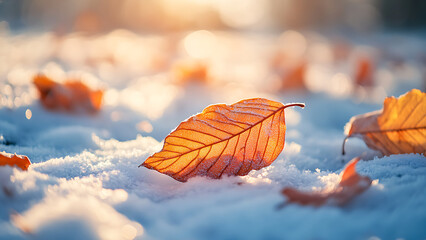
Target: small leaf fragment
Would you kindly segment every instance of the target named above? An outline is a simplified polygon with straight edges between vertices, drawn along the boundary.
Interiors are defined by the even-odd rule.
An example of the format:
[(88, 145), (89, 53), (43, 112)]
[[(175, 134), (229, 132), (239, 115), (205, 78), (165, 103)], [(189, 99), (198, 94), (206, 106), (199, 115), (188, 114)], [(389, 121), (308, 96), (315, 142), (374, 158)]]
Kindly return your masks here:
[(329, 192), (319, 192), (315, 193), (309, 192), (302, 192), (296, 189), (289, 187), (287, 187), (282, 190), (282, 194), (287, 197), (287, 203), (296, 203), (302, 205), (309, 205), (318, 207), (328, 203), (337, 205), (342, 206), (346, 204), (354, 198), (362, 193), (370, 187), (372, 182), (370, 178), (366, 176), (362, 176), (357, 173), (355, 168), (360, 158), (356, 158), (349, 162), (343, 171), (340, 182), (337, 187), (333, 190)]
[(31, 163), (28, 157), (23, 155), (11, 154), (4, 152), (0, 152), (0, 166), (4, 166), (9, 165), (7, 166), (17, 167), (25, 171), (29, 169), (28, 168), (31, 164)]

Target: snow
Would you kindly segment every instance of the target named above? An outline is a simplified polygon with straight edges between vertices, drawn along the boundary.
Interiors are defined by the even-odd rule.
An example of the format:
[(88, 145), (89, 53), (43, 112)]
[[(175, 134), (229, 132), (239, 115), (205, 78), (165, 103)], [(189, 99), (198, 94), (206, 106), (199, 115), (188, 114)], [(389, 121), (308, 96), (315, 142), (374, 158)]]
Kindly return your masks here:
[[(27, 172), (9, 167), (0, 167), (0, 239), (426, 239), (426, 205), (426, 158), (418, 154), (408, 154), (385, 157), (370, 149), (359, 139), (350, 139), (346, 145), (346, 156), (341, 156), (341, 147), (344, 137), (344, 126), (352, 116), (379, 109), (386, 95), (398, 95), (414, 87), (422, 89), (421, 64), (411, 59), (425, 53), (424, 39), (398, 38), (411, 54), (397, 50), (393, 53), (408, 61), (403, 69), (388, 67), (387, 59), (379, 59), (377, 72), (389, 85), (377, 85), (372, 89), (345, 90), (326, 87), (338, 79), (345, 79), (351, 75), (349, 63), (340, 68), (328, 62), (331, 43), (319, 43), (307, 38), (308, 55), (314, 57), (310, 65), (326, 75), (315, 75), (323, 85), (303, 91), (271, 91), (272, 79), (269, 75), (266, 56), (271, 53), (265, 42), (276, 43), (274, 36), (247, 38), (234, 33), (212, 33), (220, 50), (211, 52), (211, 81), (179, 84), (169, 75), (167, 59), (187, 58), (180, 46), (175, 46), (164, 37), (138, 35), (124, 30), (91, 37), (77, 34), (56, 36), (52, 33), (26, 33), (19, 35), (6, 32), (1, 35), (0, 74), (0, 151), (27, 155), (33, 163)], [(138, 166), (148, 157), (161, 149), (164, 137), (181, 122), (210, 104), (219, 103), (233, 104), (243, 98), (263, 97), (284, 103), (305, 102), (306, 108), (285, 108), (287, 126), (285, 147), (282, 153), (270, 166), (241, 177), (225, 177), (219, 180), (196, 177), (183, 184), (157, 172)], [(61, 81), (74, 74), (81, 76), (86, 83), (105, 89), (105, 105), (97, 116), (46, 111), (40, 104), (30, 77), (40, 71)], [(364, 160), (357, 165), (358, 172), (374, 180), (372, 187), (344, 207), (326, 206), (319, 208), (289, 205), (278, 211), (277, 206), (286, 201), (279, 191), (287, 186), (303, 190), (332, 189), (339, 182), (339, 174), (348, 160), (361, 155)], [(368, 46), (353, 42), (355, 50), (363, 47), (377, 49), (372, 39)], [(163, 52), (175, 48), (169, 57)]]

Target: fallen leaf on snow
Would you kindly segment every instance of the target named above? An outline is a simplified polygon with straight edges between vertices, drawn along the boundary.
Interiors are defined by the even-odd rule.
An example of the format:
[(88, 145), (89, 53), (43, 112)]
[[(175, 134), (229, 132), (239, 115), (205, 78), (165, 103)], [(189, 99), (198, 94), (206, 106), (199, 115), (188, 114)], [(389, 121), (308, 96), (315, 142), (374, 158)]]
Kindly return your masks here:
[(26, 171), (31, 163), (28, 157), (23, 155), (11, 154), (4, 152), (0, 152), (0, 166), (4, 166), (9, 165), (7, 166), (17, 167), (21, 169)]
[(168, 175), (177, 180), (183, 182), (194, 176), (207, 176), (211, 178), (219, 178), (223, 175), (237, 175), (242, 176), (247, 174), (254, 169), (258, 170), (271, 164), (281, 152), (284, 146), (286, 126), (285, 121), (284, 109), (291, 106), (304, 107), (304, 104), (294, 104), (284, 105), (278, 102), (260, 98), (256, 98), (241, 101), (231, 105), (219, 104), (210, 106), (204, 109), (202, 113), (196, 115), (183, 122), (171, 133), (165, 139), (163, 149), (150, 157), (141, 165)]
[(356, 158), (349, 162), (343, 171), (340, 182), (337, 187), (333, 190), (329, 192), (320, 192), (316, 193), (308, 192), (302, 192), (296, 189), (289, 187), (283, 189), (282, 194), (286, 196), (287, 200), (286, 204), (291, 203), (296, 203), (302, 205), (322, 206), (327, 203), (333, 204), (341, 206), (347, 203), (355, 197), (363, 192), (369, 188), (372, 182), (370, 178), (366, 176), (359, 175), (356, 171), (356, 165), (360, 158)]
[(281, 89), (285, 90), (302, 89), (306, 89), (305, 80), (305, 75), (307, 67), (306, 63), (303, 62), (293, 68), (288, 70), (288, 72), (282, 76), (283, 80), (282, 84)]
[[(385, 155), (411, 153), (421, 153), (426, 154), (426, 94), (416, 89), (414, 89), (398, 98), (392, 97), (385, 98), (383, 109), (378, 111), (368, 113), (352, 117), (346, 128), (348, 131), (347, 136), (344, 142), (350, 137), (357, 136), (361, 136), (368, 147), (379, 151)], [(343, 154), (344, 154), (344, 143), (343, 145)]]
[(365, 57), (361, 57), (357, 62), (355, 73), (355, 80), (356, 86), (372, 87), (374, 85), (373, 72), (373, 66), (372, 62), (369, 58)]
[(207, 82), (208, 73), (208, 69), (207, 64), (203, 62), (198, 60), (181, 60), (174, 64), (172, 71), (174, 79), (176, 82), (183, 85), (189, 82), (203, 82), (203, 83)]
[(72, 81), (70, 80), (62, 84), (54, 81), (44, 75), (36, 75), (33, 80), (33, 81), (39, 92), (42, 105), (46, 108), (52, 110), (65, 110), (71, 112), (85, 111), (86, 112), (96, 112), (100, 110), (103, 96), (103, 91), (99, 90), (92, 90), (83, 83), (79, 81)]
[(281, 52), (277, 52), (274, 56), (271, 62), (272, 71), (276, 72), (278, 79), (276, 88), (274, 85), (275, 90), (280, 89), (278, 90), (289, 91), (297, 89), (298, 90), (306, 90), (305, 76), (307, 69), (307, 62), (302, 60), (295, 61), (295, 60), (290, 58)]

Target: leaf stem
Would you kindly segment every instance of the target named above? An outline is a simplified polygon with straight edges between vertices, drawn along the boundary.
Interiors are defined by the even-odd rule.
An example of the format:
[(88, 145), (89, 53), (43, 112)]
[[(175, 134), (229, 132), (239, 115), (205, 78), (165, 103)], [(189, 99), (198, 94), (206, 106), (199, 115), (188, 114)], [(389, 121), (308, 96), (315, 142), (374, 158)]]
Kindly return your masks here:
[(342, 147), (342, 155), (345, 155), (345, 144), (347, 141), (351, 136), (346, 136), (343, 142)]
[(305, 104), (303, 103), (291, 103), (293, 104), (284, 105), (282, 108), (284, 109), (290, 107), (297, 106), (303, 108), (305, 107)]

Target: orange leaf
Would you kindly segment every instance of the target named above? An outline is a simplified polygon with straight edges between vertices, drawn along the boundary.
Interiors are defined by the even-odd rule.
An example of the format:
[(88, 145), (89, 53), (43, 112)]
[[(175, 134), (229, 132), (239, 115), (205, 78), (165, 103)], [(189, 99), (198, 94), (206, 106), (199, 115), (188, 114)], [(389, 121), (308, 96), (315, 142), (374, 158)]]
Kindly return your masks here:
[(211, 178), (219, 178), (223, 175), (237, 175), (242, 176), (247, 174), (253, 169), (258, 170), (271, 164), (281, 152), (284, 146), (285, 133), (286, 127), (285, 122), (284, 109), (291, 106), (297, 106), (304, 107), (304, 104), (294, 104), (286, 105), (265, 99), (257, 98), (240, 101), (231, 105), (219, 104), (210, 106), (204, 109), (202, 113), (196, 115), (183, 122), (171, 133), (167, 136), (162, 150), (150, 157), (141, 165), (168, 175), (179, 181), (184, 181), (195, 176), (207, 176)]
[(385, 155), (411, 153), (421, 153), (426, 154), (426, 94), (416, 89), (414, 89), (398, 98), (392, 97), (385, 98), (383, 110), (381, 110), (353, 117), (347, 125), (349, 130), (347, 138), (354, 136), (361, 136), (368, 147), (379, 151)]
[(305, 75), (307, 67), (306, 63), (302, 62), (302, 63), (293, 68), (289, 70), (287, 74), (283, 76), (283, 83), (281, 87), (281, 89), (285, 90), (300, 89), (306, 89), (305, 80)]
[(302, 192), (296, 189), (288, 187), (282, 190), (282, 194), (287, 197), (287, 203), (297, 203), (303, 205), (321, 206), (327, 203), (330, 203), (342, 206), (349, 202), (352, 199), (366, 190), (371, 186), (371, 179), (368, 177), (359, 175), (356, 171), (356, 165), (360, 158), (355, 158), (347, 165), (342, 174), (341, 180), (336, 188), (330, 192), (320, 192), (316, 193)]
[(48, 109), (53, 110), (65, 110), (71, 112), (83, 111), (90, 112), (96, 112), (100, 110), (103, 94), (102, 90), (93, 91), (80, 81), (68, 81), (63, 84), (55, 82), (44, 75), (36, 75), (33, 80), (39, 92), (42, 105)]
[(208, 67), (204, 62), (195, 60), (181, 60), (174, 64), (172, 71), (174, 78), (176, 82), (181, 84), (185, 84), (189, 82), (207, 82), (208, 78)]
[(14, 167), (12, 166), (15, 166), (21, 168), (21, 169), (26, 171), (31, 163), (27, 156), (22, 155), (10, 154), (4, 152), (0, 152), (0, 166), (6, 166), (6, 165)]
[(305, 77), (307, 69), (307, 61), (300, 61), (294, 62), (294, 60), (289, 59), (285, 54), (278, 52), (272, 60), (271, 64), (274, 71), (277, 72), (277, 76), (279, 80), (274, 88), (279, 90), (290, 91), (297, 89), (298, 90), (306, 90)]
[(365, 86), (370, 87), (374, 85), (373, 78), (373, 65), (370, 59), (366, 57), (363, 57), (359, 59), (357, 63), (355, 77), (355, 81), (358, 86)]

